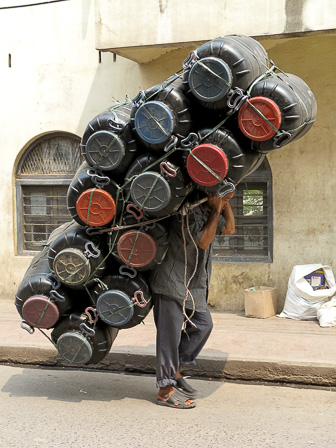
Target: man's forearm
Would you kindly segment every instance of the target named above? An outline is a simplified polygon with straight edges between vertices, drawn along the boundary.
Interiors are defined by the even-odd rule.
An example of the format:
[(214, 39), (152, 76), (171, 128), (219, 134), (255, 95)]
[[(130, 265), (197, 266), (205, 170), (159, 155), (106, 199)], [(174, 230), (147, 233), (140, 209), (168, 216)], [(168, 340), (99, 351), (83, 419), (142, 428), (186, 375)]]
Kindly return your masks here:
[(230, 204), (228, 203), (224, 209), (223, 213), (225, 218), (225, 226), (221, 229), (221, 233), (225, 233), (226, 234), (231, 235), (235, 233), (235, 220), (233, 212)]
[(210, 212), (209, 218), (203, 229), (203, 232), (198, 246), (202, 249), (207, 249), (213, 240), (216, 234), (217, 230), (219, 217), (221, 213), (221, 209), (212, 209)]

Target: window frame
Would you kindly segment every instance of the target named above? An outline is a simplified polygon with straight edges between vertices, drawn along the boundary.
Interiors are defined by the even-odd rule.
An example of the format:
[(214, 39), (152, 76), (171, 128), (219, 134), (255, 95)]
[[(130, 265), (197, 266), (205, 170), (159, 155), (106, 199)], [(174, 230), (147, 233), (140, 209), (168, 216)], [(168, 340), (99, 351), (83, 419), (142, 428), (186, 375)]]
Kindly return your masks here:
[[(265, 184), (266, 188), (267, 206), (267, 222), (268, 226), (267, 231), (268, 245), (267, 250), (267, 254), (263, 255), (246, 255), (242, 254), (232, 255), (224, 255), (223, 250), (221, 253), (220, 249), (213, 248), (214, 253), (216, 253), (212, 258), (214, 262), (223, 263), (273, 263), (273, 196), (272, 173), (268, 160), (265, 157), (264, 162), (268, 169), (258, 169), (254, 172), (246, 177), (240, 184), (249, 183), (260, 183)], [(232, 236), (228, 236), (228, 238), (232, 238)]]
[[(20, 157), (20, 159), (16, 167), (15, 176), (15, 196), (16, 206), (15, 210), (16, 216), (16, 254), (22, 256), (35, 256), (39, 251), (28, 250), (24, 248), (24, 223), (23, 188), (31, 186), (51, 187), (54, 186), (69, 186), (75, 173), (69, 174), (21, 174), (22, 167), (29, 153), (39, 144), (45, 140), (61, 137), (77, 140), (79, 144), (81, 140), (80, 136), (67, 132), (55, 132), (51, 133), (45, 134), (32, 141)], [(69, 213), (69, 221), (71, 221), (71, 216)]]
[[(50, 178), (42, 180), (43, 179), (23, 179), (21, 178), (16, 180), (16, 203), (18, 204), (17, 211), (17, 251), (18, 255), (35, 255), (39, 250), (33, 251), (24, 249), (24, 243), (23, 239), (24, 231), (24, 208), (22, 203), (23, 197), (23, 192), (22, 187), (27, 186), (39, 186), (43, 187), (54, 186), (69, 186), (73, 176), (67, 176), (58, 177), (50, 175)], [(69, 213), (69, 221), (71, 221), (71, 217)]]

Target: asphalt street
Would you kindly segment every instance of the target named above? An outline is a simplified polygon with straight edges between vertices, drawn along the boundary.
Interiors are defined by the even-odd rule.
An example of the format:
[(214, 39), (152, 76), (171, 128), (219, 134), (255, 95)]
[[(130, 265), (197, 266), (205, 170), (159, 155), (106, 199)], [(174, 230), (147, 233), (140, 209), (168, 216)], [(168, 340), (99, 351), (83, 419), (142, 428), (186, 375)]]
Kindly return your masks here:
[(156, 393), (154, 376), (135, 375), (106, 372), (58, 369), (25, 368), (1, 365), (0, 370), (0, 419), (1, 423), (0, 448), (79, 447), (148, 448), (152, 447), (229, 448), (305, 448), (310, 447), (329, 448), (335, 445), (336, 429), (334, 422), (336, 418), (335, 390), (292, 387), (288, 386), (255, 384), (190, 379), (191, 384), (200, 391), (196, 409), (182, 410), (160, 407), (155, 404)]

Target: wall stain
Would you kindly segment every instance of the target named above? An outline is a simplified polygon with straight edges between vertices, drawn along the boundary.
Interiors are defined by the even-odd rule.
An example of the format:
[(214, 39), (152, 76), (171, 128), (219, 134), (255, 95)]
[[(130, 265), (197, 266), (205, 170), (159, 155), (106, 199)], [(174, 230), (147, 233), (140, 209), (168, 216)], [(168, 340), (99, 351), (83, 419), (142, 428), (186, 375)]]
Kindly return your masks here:
[(164, 14), (167, 8), (168, 4), (168, 0), (159, 0), (159, 5), (160, 13), (163, 14)]
[(285, 33), (289, 33), (303, 30), (304, 25), (302, 17), (303, 13), (303, 8), (306, 0), (286, 0), (286, 23), (284, 31)]

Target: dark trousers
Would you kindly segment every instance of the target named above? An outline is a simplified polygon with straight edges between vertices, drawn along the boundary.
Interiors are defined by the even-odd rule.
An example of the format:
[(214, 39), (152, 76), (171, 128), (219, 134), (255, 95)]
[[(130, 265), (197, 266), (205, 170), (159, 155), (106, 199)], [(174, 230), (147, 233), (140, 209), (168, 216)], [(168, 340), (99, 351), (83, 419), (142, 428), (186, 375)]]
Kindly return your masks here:
[[(213, 328), (212, 318), (208, 309), (204, 312), (195, 312), (191, 320), (197, 326), (195, 327), (188, 322), (186, 332), (181, 330), (185, 317), (182, 310), (182, 306), (174, 299), (160, 294), (153, 294), (154, 308), (154, 318), (157, 330), (156, 348), (157, 362), (156, 374), (157, 380), (157, 387), (163, 387), (176, 384), (175, 378), (180, 364), (195, 364), (195, 359), (200, 352), (207, 340)], [(187, 310), (190, 316), (192, 310)]]

